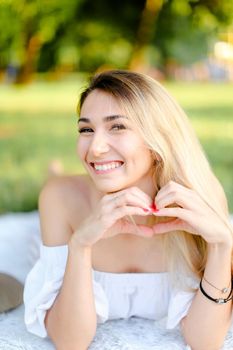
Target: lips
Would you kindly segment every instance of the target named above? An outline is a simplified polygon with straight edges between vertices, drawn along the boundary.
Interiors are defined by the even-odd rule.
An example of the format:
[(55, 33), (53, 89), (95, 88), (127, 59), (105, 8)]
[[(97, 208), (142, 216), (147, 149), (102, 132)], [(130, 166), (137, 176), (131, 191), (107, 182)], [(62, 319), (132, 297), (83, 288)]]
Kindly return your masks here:
[(123, 162), (121, 161), (108, 161), (104, 162), (91, 162), (90, 165), (97, 171), (106, 171), (118, 168), (122, 166), (123, 164)]

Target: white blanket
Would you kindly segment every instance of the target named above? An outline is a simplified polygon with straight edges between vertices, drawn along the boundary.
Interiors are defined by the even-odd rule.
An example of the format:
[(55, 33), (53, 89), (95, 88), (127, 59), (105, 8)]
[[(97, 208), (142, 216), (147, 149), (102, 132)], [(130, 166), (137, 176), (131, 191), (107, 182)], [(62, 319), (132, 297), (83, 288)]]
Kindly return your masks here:
[[(127, 320), (110, 321), (104, 324), (98, 326), (97, 333), (93, 342), (89, 349), (92, 350), (140, 350), (159, 349), (178, 350), (186, 348), (178, 331), (165, 331), (155, 325), (152, 321), (135, 318)], [(18, 350), (53, 350), (55, 349), (52, 344), (48, 339), (42, 339), (27, 332), (23, 323), (23, 305), (17, 309), (4, 315), (0, 315), (0, 349), (9, 350), (17, 349)]]
[[(97, 332), (93, 342), (89, 348), (91, 350), (179, 350), (189, 349), (185, 345), (179, 330), (165, 330), (161, 324), (148, 320), (136, 318), (132, 318), (128, 320), (123, 320), (109, 321), (104, 324), (98, 326)], [(0, 216), (0, 272), (9, 273), (23, 282), (28, 272), (38, 257), (40, 236), (38, 213), (33, 211), (32, 213), (15, 214), (11, 214)], [(21, 306), (14, 310), (4, 314), (0, 314), (0, 350), (52, 350), (56, 349), (48, 339), (42, 339), (27, 332), (23, 319), (24, 308)], [(233, 331), (228, 333), (222, 350), (233, 350)]]

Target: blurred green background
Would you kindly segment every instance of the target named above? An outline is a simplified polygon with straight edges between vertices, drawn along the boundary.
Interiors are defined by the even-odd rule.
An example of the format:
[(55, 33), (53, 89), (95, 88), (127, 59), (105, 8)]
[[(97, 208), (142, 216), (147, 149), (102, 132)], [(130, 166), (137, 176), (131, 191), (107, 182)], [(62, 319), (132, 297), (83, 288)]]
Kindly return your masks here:
[(187, 113), (199, 137), (215, 173), (223, 185), (229, 201), (230, 210), (233, 214), (233, 1), (185, 0), (164, 1), (160, 0), (126, 0), (121, 4), (104, 0), (52, 0), (48, 1), (8, 0), (0, 1), (0, 213), (11, 211), (29, 211), (37, 208), (38, 193), (46, 179), (55, 173), (77, 173), (83, 170), (76, 156), (77, 123), (76, 106), (79, 94), (89, 75), (94, 72), (110, 68), (130, 69), (146, 73), (160, 80), (177, 99)]

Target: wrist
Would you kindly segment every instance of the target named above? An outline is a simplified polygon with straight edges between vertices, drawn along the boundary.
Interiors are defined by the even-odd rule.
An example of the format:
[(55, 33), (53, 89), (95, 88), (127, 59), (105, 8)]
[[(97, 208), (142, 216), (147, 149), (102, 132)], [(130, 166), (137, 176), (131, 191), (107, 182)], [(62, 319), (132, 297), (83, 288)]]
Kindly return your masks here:
[(84, 269), (88, 269), (90, 271), (92, 267), (92, 251), (91, 247), (86, 247), (79, 244), (74, 240), (72, 239), (71, 238), (68, 244), (68, 249), (69, 253), (68, 256), (69, 262), (78, 268), (82, 270)]
[(223, 260), (228, 259), (228, 256), (230, 260), (231, 259), (232, 253), (233, 245), (231, 241), (227, 242), (226, 240), (226, 242), (216, 243), (212, 243), (208, 244), (208, 256), (215, 256), (222, 257)]
[(83, 242), (82, 241), (76, 234), (73, 234), (68, 244), (69, 251), (74, 252), (80, 251), (79, 252), (85, 254), (91, 253), (92, 249), (92, 246), (88, 245), (87, 245)]
[(220, 251), (232, 251), (233, 247), (233, 243), (231, 238), (229, 239), (219, 243), (208, 243), (208, 248), (214, 250), (218, 249)]
[(223, 237), (221, 241), (217, 243), (208, 243), (209, 250), (210, 249), (217, 249), (225, 251), (232, 251), (233, 247), (233, 236), (232, 231), (229, 230), (229, 232), (224, 234), (222, 237)]

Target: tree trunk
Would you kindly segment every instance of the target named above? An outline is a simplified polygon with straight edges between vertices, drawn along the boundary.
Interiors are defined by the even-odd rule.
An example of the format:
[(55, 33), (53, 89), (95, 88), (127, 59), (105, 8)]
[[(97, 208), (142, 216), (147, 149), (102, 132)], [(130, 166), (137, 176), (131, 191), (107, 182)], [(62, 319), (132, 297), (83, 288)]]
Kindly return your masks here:
[(27, 40), (25, 54), (25, 60), (23, 64), (19, 69), (16, 79), (15, 83), (17, 84), (21, 84), (28, 83), (32, 78), (34, 71), (35, 73), (36, 60), (38, 52), (41, 46), (39, 37), (35, 35), (33, 36), (32, 36)]
[(144, 8), (142, 12), (141, 19), (138, 30), (136, 42), (134, 48), (129, 65), (129, 69), (136, 71), (141, 69), (145, 65), (144, 52), (145, 47), (150, 43), (152, 36), (154, 32), (155, 25), (158, 14), (163, 4), (163, 0), (146, 0)]

